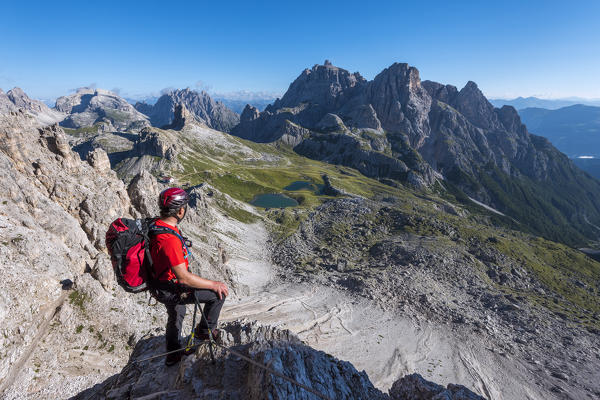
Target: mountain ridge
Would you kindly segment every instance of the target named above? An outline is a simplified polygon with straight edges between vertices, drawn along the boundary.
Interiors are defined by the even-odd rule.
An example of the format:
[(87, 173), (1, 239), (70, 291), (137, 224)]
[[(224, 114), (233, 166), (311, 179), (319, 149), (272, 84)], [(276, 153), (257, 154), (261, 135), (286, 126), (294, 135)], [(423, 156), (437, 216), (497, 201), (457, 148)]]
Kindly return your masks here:
[(512, 99), (502, 99), (498, 98), (490, 99), (490, 101), (494, 106), (499, 107), (506, 105), (514, 106), (518, 110), (534, 107), (535, 108), (544, 108), (552, 110), (578, 104), (596, 106), (600, 106), (600, 99), (592, 99), (572, 97), (553, 99), (546, 99), (531, 96), (527, 97), (519, 97)]
[(60, 124), (64, 127), (72, 129), (79, 129), (93, 126), (97, 124), (105, 125), (103, 130), (137, 131), (149, 125), (148, 118), (139, 112), (130, 104), (116, 93), (102, 89), (84, 87), (77, 89), (75, 93), (57, 98), (56, 102), (55, 109), (59, 111), (67, 114), (67, 116)]
[(149, 117), (153, 126), (160, 127), (167, 126), (173, 122), (175, 107), (179, 104), (183, 104), (187, 109), (198, 121), (213, 129), (228, 132), (239, 122), (239, 115), (230, 109), (221, 102), (213, 100), (209, 94), (203, 91), (195, 91), (188, 88), (184, 89), (176, 89), (164, 94), (152, 105), (146, 103), (138, 102), (134, 105), (136, 109)]
[[(293, 81), (285, 94), (262, 112), (248, 105), (231, 134), (258, 142), (281, 142), (290, 146), (298, 153), (309, 157), (356, 168), (367, 176), (396, 181), (423, 188), (433, 187), (439, 176), (465, 194), (514, 218), (524, 227), (552, 239), (558, 239), (570, 243), (582, 243), (599, 235), (585, 220), (583, 213), (600, 223), (600, 185), (577, 168), (545, 139), (530, 134), (513, 107), (494, 108), (474, 82), (470, 81), (459, 91), (456, 87), (429, 81), (421, 82), (418, 70), (405, 63), (395, 63), (370, 81), (327, 62), (305, 70)], [(529, 199), (535, 193), (536, 198), (549, 199), (535, 205)], [(545, 215), (550, 215), (555, 228), (544, 221)], [(586, 195), (586, 191), (598, 194), (592, 198)], [(569, 187), (569, 193), (564, 193), (562, 187)]]
[(5, 93), (0, 88), (0, 113), (7, 113), (11, 111), (15, 112), (19, 109), (22, 109), (35, 117), (39, 121), (41, 125), (49, 125), (59, 121), (65, 117), (65, 114), (52, 109), (42, 102), (38, 100), (32, 99), (19, 87), (14, 87), (14, 88)]
[(526, 121), (530, 130), (544, 136), (563, 152), (572, 158), (584, 155), (600, 157), (600, 140), (595, 139), (600, 133), (600, 107), (577, 104), (553, 110), (538, 108), (526, 108), (519, 111), (521, 118)]

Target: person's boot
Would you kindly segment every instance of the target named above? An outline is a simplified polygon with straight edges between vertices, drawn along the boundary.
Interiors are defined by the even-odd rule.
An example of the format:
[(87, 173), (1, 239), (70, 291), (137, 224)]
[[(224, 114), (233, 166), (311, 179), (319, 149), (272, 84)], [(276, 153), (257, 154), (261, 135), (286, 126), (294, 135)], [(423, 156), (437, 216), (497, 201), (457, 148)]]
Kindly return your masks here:
[(171, 353), (166, 356), (165, 363), (166, 366), (171, 366), (176, 364), (180, 362), (180, 361), (184, 355), (184, 350), (180, 350), (173, 353)]
[[(204, 328), (203, 328), (199, 325), (197, 325), (194, 332), (195, 334), (195, 338), (200, 341), (208, 341), (210, 338), (208, 329)], [(212, 330), (212, 338), (214, 342), (220, 343), (220, 330), (216, 328)]]

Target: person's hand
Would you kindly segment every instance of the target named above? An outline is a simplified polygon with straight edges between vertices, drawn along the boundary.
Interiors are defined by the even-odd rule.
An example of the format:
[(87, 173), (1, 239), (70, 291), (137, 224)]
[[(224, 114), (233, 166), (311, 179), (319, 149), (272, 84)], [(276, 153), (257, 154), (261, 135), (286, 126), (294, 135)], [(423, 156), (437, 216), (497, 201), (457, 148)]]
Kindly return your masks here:
[(216, 281), (214, 283), (213, 291), (215, 291), (220, 299), (224, 298), (222, 297), (224, 296), (228, 296), (228, 288), (226, 284), (222, 282)]

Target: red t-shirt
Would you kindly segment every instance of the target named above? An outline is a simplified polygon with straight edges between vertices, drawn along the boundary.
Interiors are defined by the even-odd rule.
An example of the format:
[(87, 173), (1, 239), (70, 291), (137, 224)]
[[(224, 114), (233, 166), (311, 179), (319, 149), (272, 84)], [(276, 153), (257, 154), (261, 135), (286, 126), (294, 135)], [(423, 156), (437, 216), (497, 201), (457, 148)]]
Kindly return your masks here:
[[(151, 254), (155, 272), (158, 280), (163, 281), (170, 281), (176, 279), (176, 275), (172, 272), (172, 267), (184, 263), (189, 270), (189, 264), (187, 256), (187, 250), (178, 237), (173, 234), (167, 234), (165, 233), (156, 235), (151, 238)], [(172, 229), (180, 235), (178, 228), (157, 219), (155, 225)]]

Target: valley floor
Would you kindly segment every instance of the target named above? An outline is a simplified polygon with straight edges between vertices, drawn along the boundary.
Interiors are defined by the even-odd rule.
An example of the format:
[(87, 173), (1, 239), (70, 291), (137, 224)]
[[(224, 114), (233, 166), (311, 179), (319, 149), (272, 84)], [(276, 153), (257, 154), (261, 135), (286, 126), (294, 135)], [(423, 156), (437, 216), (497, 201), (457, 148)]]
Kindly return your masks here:
[(250, 288), (249, 296), (230, 298), (222, 312), (222, 321), (249, 320), (291, 330), (310, 346), (350, 362), (359, 370), (365, 370), (375, 386), (386, 392), (399, 377), (416, 372), (428, 379), (443, 385), (459, 383), (491, 400), (514, 399), (587, 398), (585, 392), (565, 394), (553, 393), (551, 377), (523, 359), (500, 351), (483, 337), (462, 326), (431, 324), (423, 317), (409, 310), (404, 312), (385, 311), (374, 302), (348, 292), (315, 283), (284, 282), (275, 277), (271, 281), (257, 279), (257, 276), (276, 276), (276, 267), (265, 260), (267, 233), (258, 223), (242, 238), (254, 251), (241, 258), (233, 256), (229, 264), (233, 271), (254, 270), (253, 274), (239, 274), (238, 279)]

